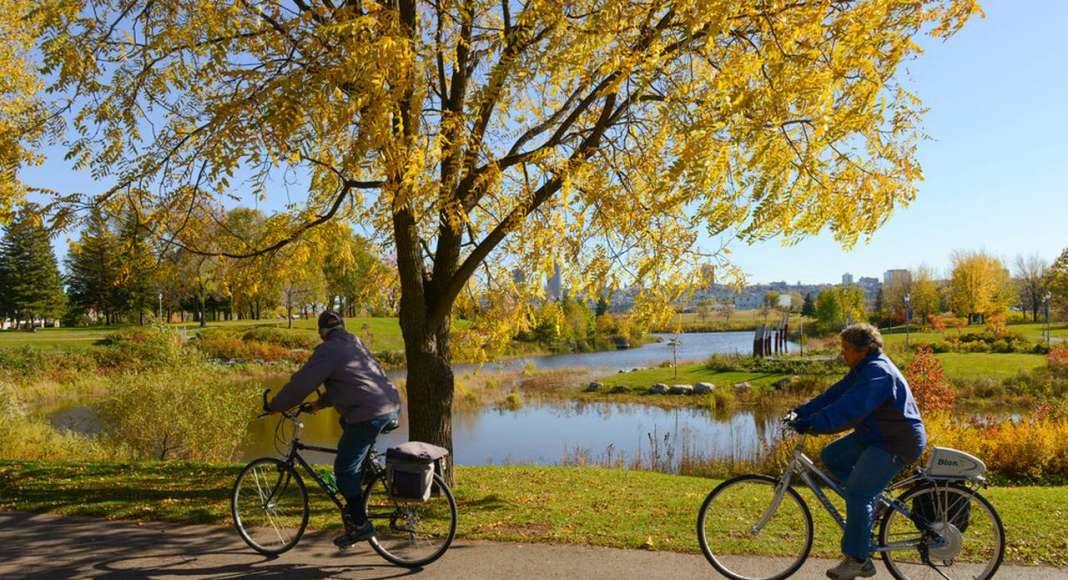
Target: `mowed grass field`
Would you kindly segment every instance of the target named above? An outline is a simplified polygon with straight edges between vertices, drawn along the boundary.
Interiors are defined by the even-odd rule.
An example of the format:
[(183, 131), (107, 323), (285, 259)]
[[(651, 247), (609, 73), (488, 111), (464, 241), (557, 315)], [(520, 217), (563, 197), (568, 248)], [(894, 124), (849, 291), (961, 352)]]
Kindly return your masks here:
[[(694, 523), (703, 500), (719, 480), (608, 468), (513, 466), (471, 467), (457, 467), (455, 491), (459, 510), (458, 533), (461, 538), (503, 541), (564, 543), (697, 553)], [(241, 466), (179, 463), (104, 463), (0, 462), (0, 509), (136, 520), (182, 522), (230, 526), (229, 492)], [(1006, 561), (1027, 564), (1068, 566), (1068, 487), (994, 487), (981, 491), (997, 508), (1007, 531)], [(814, 556), (837, 557), (840, 531), (807, 490), (802, 490), (815, 518)], [(340, 519), (325, 494), (310, 493), (311, 529), (338, 528)], [(741, 535), (731, 551), (772, 556), (781, 548), (774, 542), (752, 541)]]
[[(27, 345), (46, 348), (67, 349), (87, 348), (95, 342), (116, 331), (137, 326), (99, 326), (101, 327), (40, 328), (33, 332), (22, 330), (0, 330), (0, 348)], [(358, 317), (346, 319), (346, 328), (372, 344), (371, 348), (376, 351), (388, 350), (393, 351), (403, 350), (403, 341), (397, 317)], [(209, 322), (205, 328), (218, 328), (239, 330), (259, 326), (287, 327), (286, 320), (264, 319)], [(316, 318), (293, 320), (293, 330), (306, 332), (310, 335), (316, 333)], [(193, 335), (200, 330), (199, 324), (195, 322), (166, 325), (183, 330)], [(456, 321), (459, 327), (466, 325), (467, 321)]]

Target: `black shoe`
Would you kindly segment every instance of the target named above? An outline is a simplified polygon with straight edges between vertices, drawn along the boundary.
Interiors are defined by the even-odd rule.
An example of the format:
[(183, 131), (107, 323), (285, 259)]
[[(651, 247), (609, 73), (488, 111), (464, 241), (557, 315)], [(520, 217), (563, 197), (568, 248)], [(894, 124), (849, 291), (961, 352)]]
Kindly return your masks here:
[(363, 525), (349, 528), (347, 528), (345, 533), (339, 536), (334, 539), (334, 544), (340, 548), (345, 549), (351, 547), (357, 543), (369, 540), (375, 535), (374, 526), (370, 521), (365, 521)]

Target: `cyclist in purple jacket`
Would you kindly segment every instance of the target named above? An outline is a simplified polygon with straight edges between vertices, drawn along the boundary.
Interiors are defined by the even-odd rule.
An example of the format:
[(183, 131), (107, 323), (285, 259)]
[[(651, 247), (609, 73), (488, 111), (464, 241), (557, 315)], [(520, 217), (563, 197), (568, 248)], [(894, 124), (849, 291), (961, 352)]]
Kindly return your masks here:
[(374, 536), (374, 529), (364, 510), (360, 487), (362, 463), (374, 441), (385, 427), (398, 419), (400, 408), (399, 393), (364, 344), (344, 328), (343, 318), (334, 311), (325, 311), (318, 317), (318, 329), (323, 342), (315, 350), (307, 362), (269, 403), (266, 410), (275, 412), (283, 411), (297, 405), (321, 385), (325, 385), (327, 392), (312, 404), (312, 412), (331, 406), (335, 407), (341, 416), (342, 433), (334, 466), (338, 490), (347, 499), (343, 518), (345, 533), (334, 540), (342, 549)]
[(823, 434), (837, 433), (852, 428), (853, 432), (827, 445), (820, 454), (824, 464), (844, 484), (847, 507), (847, 522), (841, 545), (844, 557), (841, 563), (827, 572), (828, 577), (838, 580), (852, 580), (858, 576), (869, 577), (876, 573), (871, 558), (871, 532), (876, 512), (875, 500), (896, 474), (919, 458), (927, 442), (923, 421), (907, 382), (893, 362), (882, 352), (883, 340), (877, 328), (868, 324), (854, 324), (841, 332), (841, 350), (849, 369), (845, 377), (822, 394), (794, 410), (797, 415), (793, 425), (797, 432)]

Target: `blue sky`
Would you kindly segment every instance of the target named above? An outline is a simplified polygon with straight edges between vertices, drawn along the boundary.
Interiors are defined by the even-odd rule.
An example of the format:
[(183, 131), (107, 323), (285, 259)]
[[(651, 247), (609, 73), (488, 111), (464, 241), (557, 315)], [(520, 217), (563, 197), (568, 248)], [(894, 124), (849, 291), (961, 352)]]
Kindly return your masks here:
[[(1037, 253), (1050, 262), (1068, 245), (1068, 65), (1068, 47), (1061, 41), (1068, 21), (1068, 2), (1049, 0), (997, 0), (982, 3), (987, 18), (973, 20), (949, 42), (927, 41), (926, 53), (900, 71), (930, 110), (925, 119), (925, 130), (931, 139), (920, 144), (919, 155), (927, 179), (919, 185), (919, 197), (911, 206), (898, 210), (868, 244), (863, 241), (847, 253), (828, 235), (822, 235), (785, 249), (775, 240), (749, 246), (737, 242), (732, 245), (732, 258), (754, 282), (786, 281), (811, 283), (839, 281), (844, 272), (859, 276), (879, 276), (889, 268), (912, 268), (924, 263), (945, 274), (953, 250), (985, 250), (1010, 262), (1016, 255)], [(98, 190), (100, 186), (88, 186), (88, 177), (71, 171), (63, 161), (53, 158), (44, 167), (31, 169), (22, 174), (32, 184), (63, 190)], [(65, 255), (66, 237), (56, 238), (57, 254)]]
[(838, 281), (846, 271), (858, 276), (879, 276), (890, 268), (912, 268), (924, 263), (942, 272), (948, 272), (950, 254), (956, 249), (987, 251), (1011, 263), (1016, 255), (1037, 253), (1050, 262), (1068, 245), (1068, 48), (1063, 39), (1068, 21), (1068, 2), (1049, 0), (1002, 0), (981, 2), (987, 17), (970, 21), (959, 34), (946, 42), (925, 42), (926, 53), (906, 66), (907, 82), (929, 109), (924, 125), (930, 140), (920, 143), (919, 156), (926, 178), (913, 205), (897, 211), (867, 245), (862, 241), (847, 253), (827, 234), (786, 249), (774, 241), (751, 246), (732, 244), (732, 259), (748, 273), (752, 282), (789, 281), (817, 282)]

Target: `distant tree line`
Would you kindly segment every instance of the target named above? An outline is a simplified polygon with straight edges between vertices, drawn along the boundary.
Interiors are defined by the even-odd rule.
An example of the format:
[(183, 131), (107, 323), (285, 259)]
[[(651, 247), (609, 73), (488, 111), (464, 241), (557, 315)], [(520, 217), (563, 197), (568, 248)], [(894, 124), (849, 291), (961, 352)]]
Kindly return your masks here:
[[(330, 224), (277, 251), (242, 261), (200, 254), (158, 238), (132, 207), (109, 215), (97, 210), (88, 215), (77, 239), (70, 242), (61, 275), (48, 231), (41, 221), (39, 209), (29, 204), (3, 229), (0, 247), (0, 317), (10, 325), (31, 328), (61, 319), (65, 325), (143, 324), (156, 320), (173, 322), (248, 319), (308, 316), (327, 304), (351, 316), (363, 311), (375, 315), (394, 315), (399, 295), (395, 269), (371, 242), (357, 235), (345, 224)], [(247, 208), (234, 208), (189, 225), (203, 230), (202, 235), (252, 244), (267, 234), (270, 223), (261, 211)]]

